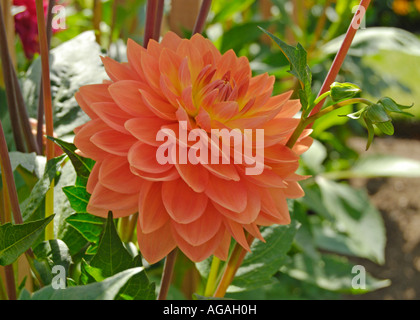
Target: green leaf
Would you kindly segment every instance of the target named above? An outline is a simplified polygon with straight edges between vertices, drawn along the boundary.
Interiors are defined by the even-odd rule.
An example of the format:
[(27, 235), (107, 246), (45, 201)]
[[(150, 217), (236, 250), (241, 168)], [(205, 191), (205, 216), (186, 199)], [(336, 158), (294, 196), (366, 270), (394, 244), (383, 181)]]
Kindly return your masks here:
[(289, 45), (263, 28), (259, 28), (266, 34), (279, 46), (281, 50), (288, 60), (290, 64), (291, 68), (290, 73), (296, 77), (300, 81), (301, 87), (304, 91), (299, 92), (301, 103), (304, 110), (308, 108), (310, 99), (312, 94), (311, 88), (312, 82), (312, 74), (310, 69), (307, 63), (307, 53), (303, 47), (299, 42), (296, 47)]
[(114, 222), (112, 218), (112, 213), (109, 213), (105, 228), (104, 234), (102, 235), (96, 255), (92, 259), (90, 263), (91, 266), (101, 269), (103, 276), (108, 277), (131, 267), (133, 263), (133, 259), (124, 246), (118, 235)]
[(77, 149), (75, 145), (53, 137), (47, 137), (51, 140), (58, 144), (62, 149), (69, 157), (73, 165), (77, 175), (77, 177), (82, 179), (86, 183), (95, 162), (94, 160), (82, 157), (75, 152)]
[(384, 122), (376, 123), (375, 125), (381, 132), (387, 135), (388, 135), (392, 136), (394, 133), (395, 132), (394, 127), (392, 123), (392, 121), (386, 121), (388, 122)]
[(51, 185), (51, 183), (56, 176), (57, 172), (61, 170), (61, 164), (64, 160), (64, 156), (59, 156), (48, 161), (46, 166), (45, 171), (41, 179), (37, 182), (32, 190), (30, 195), (25, 203), (25, 206), (22, 211), (23, 221), (30, 221), (44, 216), (43, 208), (45, 196)]
[(370, 201), (365, 191), (355, 189), (348, 185), (331, 181), (317, 176), (316, 182), (320, 189), (323, 206), (323, 210), (327, 210), (327, 212), (317, 212), (326, 218), (326, 222), (320, 222), (314, 230), (317, 245), (323, 249), (345, 254), (348, 254), (369, 259), (378, 264), (384, 264), (386, 239), (385, 228), (382, 216)]
[(100, 237), (104, 229), (106, 221), (105, 219), (86, 213), (76, 213), (66, 218), (66, 222), (70, 224), (74, 228), (88, 241), (94, 243), (99, 242)]
[(33, 250), (36, 258), (34, 262), (38, 270), (41, 275), (44, 284), (50, 284), (53, 276), (51, 270), (54, 266), (59, 265), (63, 266), (65, 270), (66, 274), (68, 274), (69, 269), (72, 259), (69, 250), (67, 246), (63, 241), (58, 239), (53, 240), (45, 241), (37, 245)]
[(62, 189), (69, 201), (71, 206), (75, 211), (77, 213), (87, 213), (87, 206), (91, 195), (87, 192), (86, 187), (82, 186), (67, 186)]
[[(54, 289), (51, 285), (47, 286), (32, 294), (30, 298), (32, 300), (114, 300), (117, 296), (121, 289), (125, 286), (127, 282), (135, 276), (140, 274), (144, 274), (144, 267), (138, 267), (125, 270), (117, 274), (102, 281), (86, 285), (69, 287), (65, 289)], [(22, 298), (28, 298), (27, 295)]]
[(31, 247), (40, 234), (41, 234), (46, 226), (53, 220), (54, 216), (47, 217), (48, 218), (31, 222), (27, 222), (23, 224), (15, 225), (7, 223), (0, 226), (0, 265), (4, 266), (12, 263), (22, 254)]
[(347, 171), (329, 172), (323, 175), (331, 179), (367, 178), (388, 177), (395, 177), (418, 178), (420, 177), (420, 162), (412, 159), (389, 155), (374, 155), (363, 157), (359, 160)]
[(356, 287), (352, 282), (356, 282), (356, 285), (363, 285), (363, 283), (357, 283), (354, 279), (359, 273), (354, 269), (354, 264), (350, 263), (345, 257), (340, 257), (335, 255), (325, 254), (316, 260), (302, 253), (292, 256), (292, 263), (287, 265), (280, 270), (293, 278), (315, 285), (323, 289), (341, 293), (362, 294), (386, 287), (390, 285), (390, 280), (379, 280), (366, 273), (364, 278), (365, 282), (365, 288)]
[(374, 104), (367, 107), (365, 115), (370, 120), (372, 124), (375, 124), (383, 122), (387, 122), (391, 120), (391, 119), (388, 115), (385, 109), (382, 105), (376, 104)]
[(375, 133), (375, 129), (374, 128), (371, 120), (366, 116), (366, 112), (363, 113), (363, 118), (365, 122), (368, 132), (368, 138), (366, 147), (366, 151), (369, 149), (373, 141)]
[(297, 222), (293, 220), (291, 224), (286, 226), (274, 226), (263, 228), (261, 233), (267, 243), (264, 243), (259, 240), (254, 241), (251, 248), (251, 253), (247, 253), (241, 266), (238, 270), (231, 286), (229, 287), (228, 292), (233, 292), (254, 289), (270, 283), (272, 277), (284, 263), (288, 252), (291, 246), (299, 226)]
[[(54, 132), (60, 138), (74, 136), (73, 130), (77, 127), (87, 122), (89, 118), (82, 110), (79, 106), (75, 98), (75, 93), (84, 85), (102, 83), (102, 81), (108, 78), (100, 58), (101, 53), (101, 47), (97, 44), (93, 30), (74, 35), (75, 37), (57, 46), (50, 51), (50, 67), (51, 89), (52, 97), (54, 104)], [(37, 58), (32, 63), (22, 81), (22, 90), (28, 109), (29, 117), (37, 118), (37, 112), (40, 88), (41, 59)]]

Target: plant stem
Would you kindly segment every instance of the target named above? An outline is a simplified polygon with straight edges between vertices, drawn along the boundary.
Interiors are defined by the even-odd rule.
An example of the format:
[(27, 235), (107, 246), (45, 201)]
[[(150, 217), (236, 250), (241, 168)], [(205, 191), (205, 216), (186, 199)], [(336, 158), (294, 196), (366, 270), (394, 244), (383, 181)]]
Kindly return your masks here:
[(146, 21), (144, 35), (143, 47), (146, 48), (150, 39), (154, 39), (155, 37), (156, 16), (157, 14), (157, 4), (158, 6), (157, 0), (148, 0), (147, 4)]
[(156, 19), (155, 23), (154, 32), (154, 39), (157, 41), (159, 41), (161, 33), (161, 28), (163, 19), (164, 9), (164, 0), (158, 0), (157, 9)]
[(221, 260), (215, 256), (213, 256), (212, 261), (211, 268), (208, 277), (207, 283), (205, 289), (204, 296), (208, 297), (213, 295), (214, 292), (216, 288), (217, 283), (216, 283), (219, 272), (220, 264), (221, 264)]
[(6, 286), (9, 300), (17, 300), (16, 287), (14, 274), (13, 265), (11, 264), (4, 267), (6, 279)]
[(93, 5), (93, 22), (92, 20), (93, 26), (93, 30), (94, 28), (96, 42), (100, 45), (101, 43), (101, 36), (100, 23), (102, 20), (102, 1), (100, 0), (94, 0)]
[(1, 274), (2, 267), (0, 267), (0, 300), (8, 300), (8, 298), (6, 288), (3, 281), (2, 272)]
[[(40, 87), (38, 104), (37, 123), (37, 128), (36, 141), (41, 154), (43, 154), (43, 135), (44, 113), (44, 108), (43, 91), (43, 87), (42, 78), (41, 76)], [(46, 30), (47, 35), (48, 49), (50, 49), (50, 46), (52, 34), (52, 9), (55, 3), (55, 0), (49, 0), (48, 13), (47, 17)]]
[[(362, 12), (360, 9), (356, 12), (351, 22), (344, 39), (343, 43), (338, 52), (336, 56), (325, 80), (317, 97), (319, 97), (329, 90), (330, 86), (335, 80), (338, 74), (345, 59), (349, 49), (357, 31), (357, 28), (354, 27), (358, 25), (358, 19), (361, 21), (370, 4), (371, 0), (362, 0), (360, 3), (359, 8), (362, 8), (363, 6)], [(311, 115), (315, 114), (321, 110), (324, 103), (326, 99), (322, 99), (312, 110)]]
[(167, 295), (172, 279), (175, 264), (177, 255), (178, 249), (176, 248), (167, 255), (164, 266), (160, 289), (159, 294), (157, 299), (160, 300), (166, 300)]
[[(219, 298), (223, 298), (230, 284), (231, 284), (236, 273), (243, 261), (247, 252), (242, 246), (236, 243), (231, 255), (229, 259), (218, 286), (213, 296)], [(247, 240), (248, 244), (252, 244), (254, 238), (251, 234), (247, 234)]]
[(192, 32), (193, 36), (196, 33), (202, 33), (204, 28), (207, 17), (210, 10), (212, 0), (203, 0), (201, 5), (199, 13)]
[[(41, 58), (42, 70), (43, 96), (45, 111), (46, 134), (52, 138), (54, 129), (53, 126), (53, 115), (50, 82), (49, 57), (48, 43), (45, 22), (43, 7), (43, 0), (36, 0), (36, 5), (38, 28), (39, 42)], [(45, 215), (47, 217), (53, 214), (54, 208), (54, 180), (52, 180), (50, 187), (46, 194)], [(46, 155), (47, 161), (53, 159), (55, 149), (53, 140), (47, 139), (46, 146)], [(54, 237), (53, 223), (49, 223), (46, 228), (45, 232), (46, 240), (53, 239)]]

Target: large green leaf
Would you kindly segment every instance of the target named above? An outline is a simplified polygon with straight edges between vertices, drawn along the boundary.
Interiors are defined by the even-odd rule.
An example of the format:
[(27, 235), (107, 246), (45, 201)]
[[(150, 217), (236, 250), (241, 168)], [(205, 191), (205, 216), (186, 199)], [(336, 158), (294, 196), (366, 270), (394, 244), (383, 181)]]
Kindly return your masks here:
[(90, 198), (90, 194), (87, 192), (86, 187), (82, 186), (68, 186), (63, 188), (63, 191), (66, 195), (69, 201), (71, 206), (75, 211), (77, 213), (87, 213), (87, 206)]
[[(106, 74), (100, 59), (101, 49), (95, 40), (95, 36), (93, 31), (89, 31), (80, 34), (68, 41), (58, 46), (50, 51), (51, 88), (54, 108), (54, 129), (58, 137), (73, 135), (74, 128), (88, 121), (88, 117), (81, 109), (78, 105), (74, 96), (76, 92), (81, 86), (89, 84), (99, 83), (108, 78)], [(41, 73), (41, 62), (38, 57), (32, 64), (22, 82), (22, 89), (27, 106), (31, 117), (37, 118), (37, 111)]]
[(27, 222), (23, 224), (14, 225), (10, 223), (7, 223), (0, 226), (0, 265), (8, 265), (12, 263), (22, 254), (31, 247), (38, 237), (43, 231), (46, 226), (51, 222), (54, 216), (47, 217), (48, 218), (31, 222)]
[(121, 289), (125, 286), (127, 282), (135, 276), (140, 274), (144, 274), (144, 267), (138, 267), (125, 270), (100, 282), (92, 283), (87, 285), (70, 287), (65, 289), (55, 289), (50, 285), (45, 287), (29, 296), (22, 297), (22, 298), (34, 300), (114, 300), (117, 296)]
[(420, 161), (402, 157), (389, 155), (373, 155), (363, 157), (354, 164), (349, 170), (325, 173), (324, 176), (329, 178), (336, 179), (363, 178), (388, 177), (399, 177), (416, 178), (420, 177)]
[(51, 185), (51, 183), (56, 176), (58, 171), (61, 169), (61, 164), (64, 160), (64, 156), (60, 156), (47, 162), (44, 173), (41, 179), (37, 182), (32, 190), (30, 195), (25, 203), (25, 206), (22, 211), (23, 221), (30, 221), (42, 217), (44, 213), (42, 209), (43, 207), (45, 196)]
[(227, 291), (232, 292), (254, 289), (270, 283), (272, 277), (284, 263), (288, 252), (292, 244), (294, 238), (299, 227), (299, 223), (294, 220), (290, 225), (282, 226), (273, 226), (264, 228), (261, 233), (266, 241), (266, 243), (259, 240), (254, 241), (251, 248), (251, 253), (247, 253), (241, 266), (238, 270), (232, 284)]
[(58, 265), (63, 266), (67, 275), (69, 270), (72, 259), (69, 250), (67, 246), (63, 241), (58, 239), (53, 240), (45, 241), (39, 244), (33, 249), (36, 259), (34, 263), (42, 279), (44, 284), (50, 284), (53, 277), (52, 272), (53, 267)]
[(70, 224), (74, 228), (88, 241), (94, 243), (99, 242), (100, 237), (104, 229), (105, 224), (106, 220), (100, 217), (95, 216), (87, 213), (77, 213), (70, 216), (65, 221)]
[[(292, 262), (282, 267), (281, 271), (287, 274), (291, 277), (317, 286), (323, 289), (342, 293), (361, 294), (376, 290), (390, 285), (390, 280), (380, 280), (376, 279), (367, 273), (363, 274), (360, 272), (366, 272), (362, 266), (355, 268), (355, 265), (349, 262), (347, 258), (329, 254), (325, 254), (316, 260), (303, 253), (297, 253), (292, 258)], [(360, 279), (354, 278), (361, 274), (362, 276)]]
[[(375, 262), (380, 264), (384, 264), (384, 254), (386, 242), (386, 237), (384, 223), (382, 217), (378, 211), (370, 201), (365, 191), (355, 189), (348, 185), (332, 181), (319, 177), (316, 179), (319, 187), (323, 206), (319, 207), (311, 207), (318, 213), (326, 218), (325, 222), (314, 223), (318, 217), (312, 217), (314, 227), (315, 241), (320, 248), (345, 254), (349, 254), (370, 259)], [(307, 204), (311, 205), (308, 201)]]

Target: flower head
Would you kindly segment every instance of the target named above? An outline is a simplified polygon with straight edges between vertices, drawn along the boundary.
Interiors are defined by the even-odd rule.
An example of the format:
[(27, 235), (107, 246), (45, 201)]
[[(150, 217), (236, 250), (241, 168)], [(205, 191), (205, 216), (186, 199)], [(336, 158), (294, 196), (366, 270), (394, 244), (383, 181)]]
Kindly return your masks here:
[[(312, 141), (306, 129), (292, 150), (284, 146), (300, 120), (292, 118), (300, 109), (300, 102), (290, 99), (291, 92), (272, 97), (274, 77), (263, 74), (253, 78), (248, 60), (244, 57), (239, 57), (231, 50), (222, 55), (211, 42), (197, 33), (189, 41), (169, 32), (163, 37), (161, 43), (151, 40), (146, 49), (130, 40), (127, 47), (128, 63), (119, 63), (107, 57), (102, 59), (110, 79), (101, 84), (83, 86), (75, 96), (79, 104), (92, 120), (76, 129), (75, 143), (81, 154), (96, 161), (86, 188), (92, 194), (87, 208), (90, 213), (105, 217), (110, 209), (116, 218), (139, 212), (137, 235), (140, 249), (145, 259), (152, 263), (157, 262), (178, 246), (192, 261), (200, 261), (213, 254), (224, 260), (227, 256), (231, 237), (249, 251), (244, 230), (261, 239), (258, 227), (276, 224), (288, 224), (290, 220), (286, 199), (302, 197), (303, 192), (297, 181), (303, 178), (296, 174), (300, 154), (308, 149)], [(243, 135), (247, 129), (264, 129), (263, 162), (264, 170), (256, 175), (245, 174), (250, 162), (234, 162), (235, 151), (227, 155), (217, 139), (208, 139), (210, 148), (221, 150), (219, 158), (231, 159), (217, 164), (200, 162), (196, 164), (179, 162), (160, 164), (156, 156), (162, 144), (156, 137), (163, 129), (173, 133), (173, 141), (188, 151), (194, 149), (194, 141), (183, 142), (180, 135), (184, 128), (188, 132), (199, 129), (209, 137), (212, 129), (226, 129), (229, 133), (234, 129)], [(251, 150), (257, 151), (257, 144), (252, 144)], [(239, 158), (244, 159), (242, 152)]]
[[(21, 12), (17, 13), (14, 17), (15, 25), (15, 29), (21, 40), (25, 54), (28, 59), (32, 59), (33, 55), (39, 52), (38, 33), (38, 29), (35, 0), (13, 0), (13, 5), (16, 6), (22, 7), (25, 9)], [(43, 3), (44, 11), (44, 15), (46, 15), (48, 10), (48, 0), (44, 0)]]

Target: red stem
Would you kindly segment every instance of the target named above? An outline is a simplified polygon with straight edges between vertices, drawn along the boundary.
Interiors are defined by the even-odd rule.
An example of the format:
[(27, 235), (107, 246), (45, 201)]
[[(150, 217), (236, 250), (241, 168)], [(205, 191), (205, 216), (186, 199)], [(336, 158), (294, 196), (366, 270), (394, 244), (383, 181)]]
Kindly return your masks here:
[(161, 27), (163, 18), (164, 8), (164, 0), (158, 0), (157, 9), (156, 19), (155, 24), (154, 36), (154, 40), (159, 41), (160, 36), (161, 32)]
[(211, 6), (212, 0), (203, 0), (194, 28), (192, 32), (193, 36), (196, 33), (202, 33), (204, 28), (205, 23)]
[[(358, 29), (354, 27), (359, 26), (362, 19), (370, 4), (371, 0), (362, 0), (357, 11), (354, 16), (345, 36), (343, 43), (335, 58), (327, 76), (319, 92), (318, 97), (325, 93), (325, 92), (329, 91), (331, 85), (335, 80), (338, 74), (345, 59)], [(324, 99), (315, 106), (311, 112), (310, 116), (320, 111), (323, 106), (326, 99)], [(359, 9), (363, 6), (364, 11)]]
[(155, 37), (156, 16), (157, 12), (157, 7), (158, 3), (157, 0), (148, 0), (147, 4), (146, 21), (144, 34), (144, 38), (143, 47), (147, 48), (148, 43), (150, 39), (154, 39)]
[[(53, 116), (52, 103), (50, 82), (49, 63), (49, 53), (47, 35), (44, 13), (43, 6), (43, 0), (36, 0), (36, 6), (38, 25), (38, 30), (40, 51), (42, 68), (42, 83), (43, 95), (45, 118), (46, 130), (46, 134), (52, 137), (54, 129), (53, 126)], [(54, 142), (48, 139), (47, 138), (46, 154), (47, 160), (54, 158)]]

